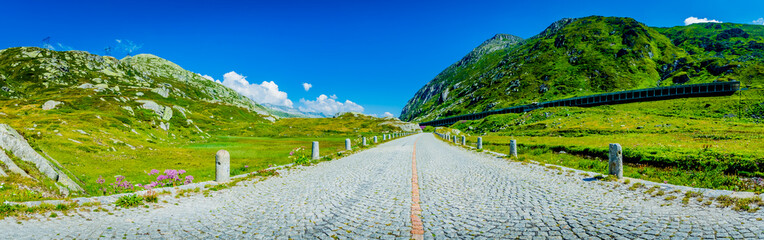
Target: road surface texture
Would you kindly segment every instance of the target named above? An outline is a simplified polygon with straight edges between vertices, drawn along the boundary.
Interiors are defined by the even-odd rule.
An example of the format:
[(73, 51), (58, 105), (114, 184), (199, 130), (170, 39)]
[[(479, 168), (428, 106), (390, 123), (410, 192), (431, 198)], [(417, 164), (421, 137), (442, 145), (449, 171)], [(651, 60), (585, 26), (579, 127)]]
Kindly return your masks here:
[[(429, 134), (419, 134), (391, 141), (348, 157), (307, 167), (281, 171), (283, 175), (260, 181), (246, 181), (232, 188), (214, 192), (208, 197), (198, 194), (177, 199), (167, 195), (159, 199), (169, 203), (152, 204), (150, 208), (138, 208), (93, 212), (81, 211), (65, 216), (27, 220), (8, 218), (0, 221), (0, 239), (91, 239), (95, 238), (138, 239), (206, 239), (218, 237), (225, 239), (251, 238), (256, 239), (407, 239), (420, 236), (427, 239), (663, 239), (764, 238), (764, 221), (756, 220), (764, 215), (703, 206), (697, 202), (683, 207), (679, 200), (667, 201), (662, 197), (651, 197), (638, 191), (630, 191), (624, 184), (581, 181), (583, 177), (535, 165), (512, 162), (450, 145)], [(421, 207), (421, 223), (412, 225), (414, 206)], [(412, 204), (412, 182), (418, 183), (418, 204)], [(412, 227), (423, 225), (424, 235), (412, 235)], [(417, 168), (417, 176), (412, 176), (412, 165)]]

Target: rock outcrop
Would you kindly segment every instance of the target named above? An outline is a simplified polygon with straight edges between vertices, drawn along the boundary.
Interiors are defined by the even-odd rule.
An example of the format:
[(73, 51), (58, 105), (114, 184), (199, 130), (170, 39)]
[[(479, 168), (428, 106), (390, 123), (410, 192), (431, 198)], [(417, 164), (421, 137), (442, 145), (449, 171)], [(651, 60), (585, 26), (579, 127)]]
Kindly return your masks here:
[(59, 105), (64, 103), (62, 102), (61, 102), (53, 100), (48, 100), (50, 101), (46, 101), (42, 106), (43, 111), (44, 110), (49, 110), (54, 109)]
[(61, 174), (55, 167), (51, 165), (49, 161), (36, 152), (23, 137), (13, 128), (6, 124), (0, 124), (0, 149), (9, 151), (14, 155), (23, 161), (33, 163), (40, 172), (49, 178), (64, 185), (71, 190), (82, 191), (82, 188), (64, 174)]
[(19, 174), (20, 175), (24, 177), (31, 178), (24, 170), (20, 168), (8, 157), (4, 151), (0, 151), (0, 160), (4, 165), (5, 169), (13, 173)]

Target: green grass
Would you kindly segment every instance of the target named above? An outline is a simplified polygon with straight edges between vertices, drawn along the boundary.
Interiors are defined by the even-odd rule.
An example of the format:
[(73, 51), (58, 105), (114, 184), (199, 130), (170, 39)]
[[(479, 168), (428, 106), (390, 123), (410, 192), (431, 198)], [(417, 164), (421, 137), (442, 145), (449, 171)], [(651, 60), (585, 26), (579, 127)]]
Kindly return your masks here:
[(539, 109), (525, 114), (512, 114), (496, 115), (474, 121), (463, 121), (450, 126), (472, 135), (468, 137), (469, 144), (475, 144), (477, 136), (486, 133), (483, 137), (484, 147), (495, 152), (508, 153), (510, 140), (515, 139), (519, 145), (519, 157), (554, 164), (606, 174), (609, 143), (619, 143), (623, 147), (625, 165), (624, 176), (674, 184), (717, 189), (740, 190), (760, 192), (764, 190), (747, 179), (764, 176), (764, 126), (757, 117), (761, 110), (755, 107), (764, 102), (764, 90), (750, 90), (731, 96), (683, 99), (583, 108), (568, 107)]

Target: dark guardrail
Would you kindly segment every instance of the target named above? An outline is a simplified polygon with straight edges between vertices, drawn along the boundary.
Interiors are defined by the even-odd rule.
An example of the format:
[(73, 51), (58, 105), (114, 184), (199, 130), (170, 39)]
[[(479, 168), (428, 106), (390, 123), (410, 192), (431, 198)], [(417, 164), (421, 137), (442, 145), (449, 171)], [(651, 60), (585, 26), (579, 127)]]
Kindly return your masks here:
[(699, 97), (729, 95), (733, 94), (740, 89), (740, 82), (736, 81), (731, 81), (727, 82), (719, 82), (661, 87), (624, 91), (593, 95), (551, 101), (518, 106), (482, 112), (451, 117), (420, 123), (419, 126), (439, 126), (450, 125), (462, 120), (477, 120), (494, 114), (521, 113), (547, 107), (573, 106), (580, 107), (588, 107), (602, 105), (621, 104), (625, 103), (651, 101), (679, 98)]

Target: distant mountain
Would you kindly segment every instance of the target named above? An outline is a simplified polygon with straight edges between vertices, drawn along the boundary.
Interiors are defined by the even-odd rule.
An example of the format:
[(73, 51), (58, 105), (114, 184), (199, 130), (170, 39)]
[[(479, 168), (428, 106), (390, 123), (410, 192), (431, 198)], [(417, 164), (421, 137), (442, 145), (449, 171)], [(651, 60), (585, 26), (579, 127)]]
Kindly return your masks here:
[(447, 68), (417, 92), (400, 113), (403, 121), (425, 121), (451, 116), (472, 113), (530, 103), (600, 93), (632, 89), (716, 81), (739, 80), (749, 87), (761, 87), (764, 82), (764, 26), (724, 23), (707, 23), (669, 28), (651, 28), (631, 18), (593, 16), (576, 19), (562, 19), (552, 24), (539, 34), (526, 40), (511, 35), (499, 34), (481, 44), (459, 61)]
[(314, 112), (303, 112), (298, 109), (275, 105), (264, 103), (263, 106), (267, 108), (267, 110), (270, 114), (280, 118), (320, 118), (331, 117), (322, 113)]

